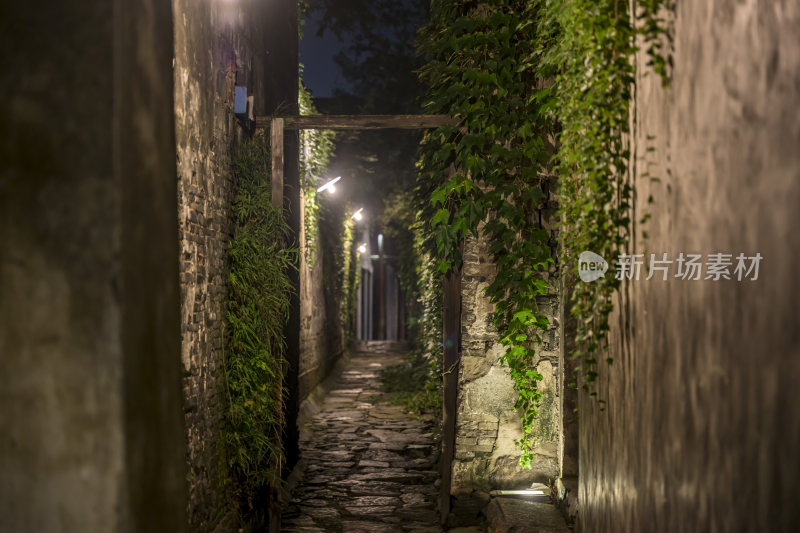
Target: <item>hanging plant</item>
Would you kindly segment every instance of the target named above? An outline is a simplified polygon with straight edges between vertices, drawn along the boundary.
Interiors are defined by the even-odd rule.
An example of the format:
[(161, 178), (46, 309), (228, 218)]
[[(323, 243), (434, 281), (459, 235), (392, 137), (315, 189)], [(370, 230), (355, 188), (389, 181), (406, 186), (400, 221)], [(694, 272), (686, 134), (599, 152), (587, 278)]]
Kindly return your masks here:
[[(542, 211), (547, 207), (553, 170), (558, 172), (558, 200), (563, 223), (559, 229), (562, 268), (577, 268), (574, 260), (580, 251), (590, 250), (608, 257), (627, 246), (632, 188), (626, 181), (629, 152), (625, 145), (634, 73), (635, 36), (644, 35), (656, 70), (666, 76), (668, 61), (659, 58), (663, 21), (657, 17), (664, 1), (640, 1), (642, 30), (635, 30), (626, 2), (610, 0), (498, 0), (480, 3), (434, 0), (429, 25), (420, 32), (419, 49), (429, 61), (419, 74), (428, 87), (425, 111), (459, 117), (460, 126), (444, 126), (426, 134), (422, 142), (416, 196), (421, 208), (422, 247), (435, 258), (440, 274), (461, 267), (461, 243), (467, 235), (486, 237), (497, 274), (485, 291), (495, 306), (493, 323), (506, 350), (501, 360), (508, 364), (518, 395), (515, 407), (521, 415), (524, 436), (519, 442), (522, 465), (530, 467), (533, 455), (533, 429), (542, 395), (537, 383), (543, 378), (534, 368), (535, 349), (550, 322), (537, 306), (537, 299), (554, 291), (550, 283), (558, 243), (542, 224)], [(613, 292), (619, 287), (611, 275), (604, 282), (578, 286), (573, 293), (573, 313), (578, 317), (582, 377), (587, 385), (595, 378), (596, 354), (604, 347)]]

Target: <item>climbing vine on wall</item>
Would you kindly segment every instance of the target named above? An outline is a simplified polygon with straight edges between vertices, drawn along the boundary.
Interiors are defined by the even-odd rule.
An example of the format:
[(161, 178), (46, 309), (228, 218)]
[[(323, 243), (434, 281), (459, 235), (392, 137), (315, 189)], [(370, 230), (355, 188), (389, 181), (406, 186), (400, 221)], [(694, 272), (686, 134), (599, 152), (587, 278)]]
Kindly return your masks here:
[[(668, 40), (662, 0), (637, 1), (637, 18), (629, 10), (628, 1), (565, 0), (557, 3), (540, 0), (538, 4), (539, 21), (537, 62), (543, 75), (554, 79), (552, 86), (539, 91), (536, 97), (542, 104), (542, 112), (560, 126), (560, 147), (555, 160), (559, 181), (559, 203), (561, 207), (562, 261), (577, 280), (577, 258), (582, 251), (592, 251), (610, 261), (628, 248), (631, 226), (633, 186), (628, 177), (630, 154), (627, 137), (630, 131), (629, 118), (636, 71), (634, 61), (637, 35), (641, 35), (650, 59), (650, 64), (666, 86), (668, 79), (669, 57), (663, 53), (663, 43)], [(584, 389), (596, 396), (591, 383), (596, 379), (599, 354), (605, 353), (613, 295), (621, 284), (612, 274), (591, 283), (577, 282), (571, 292), (572, 314), (577, 317), (576, 345), (579, 361), (577, 377)], [(606, 354), (605, 362), (611, 365), (612, 359)]]
[(243, 144), (234, 162), (234, 174), (238, 189), (232, 207), (236, 228), (228, 253), (230, 263), (229, 288), (226, 317), (228, 329), (225, 341), (225, 379), (228, 397), (227, 428), (225, 432), (228, 471), (240, 493), (241, 500), (252, 507), (254, 496), (265, 486), (279, 481), (283, 452), (282, 448), (283, 376), (286, 368), (284, 330), (289, 310), (289, 299), (292, 289), (287, 273), (293, 266), (298, 250), (286, 246), (289, 230), (279, 209), (271, 205), (269, 149), (264, 138), (260, 137)]
[[(423, 247), (436, 258), (441, 273), (461, 266), (461, 243), (468, 234), (487, 236), (497, 274), (486, 290), (495, 305), (494, 321), (506, 350), (504, 356), (519, 395), (516, 406), (522, 418), (524, 435), (520, 442), (523, 466), (531, 466), (533, 447), (531, 435), (542, 395), (537, 386), (542, 377), (534, 368), (535, 348), (549, 321), (538, 309), (537, 299), (552, 290), (550, 283), (557, 243), (543, 225), (542, 215), (553, 170), (559, 170), (561, 212), (563, 219), (561, 264), (574, 270), (576, 254), (585, 249), (608, 254), (627, 245), (631, 190), (625, 180), (629, 153), (623, 143), (627, 129), (636, 35), (626, 0), (495, 0), (482, 3), (433, 0), (430, 24), (420, 32), (419, 50), (430, 60), (420, 73), (429, 90), (425, 111), (456, 116), (462, 121), (458, 127), (445, 126), (426, 134), (422, 143), (416, 194), (422, 206)], [(577, 287), (573, 309), (580, 323), (578, 340), (584, 351), (583, 375), (588, 383), (595, 377), (594, 356), (607, 332), (614, 279), (602, 283)], [(657, 16), (663, 1), (651, 0), (641, 3), (642, 32), (654, 57), (659, 57), (656, 41), (663, 33)], [(656, 69), (666, 74), (666, 61), (653, 60)]]
[[(418, 286), (416, 316), (409, 326), (415, 342), (411, 356), (412, 367), (424, 374), (424, 380), (415, 398), (412, 398), (412, 405), (421, 410), (429, 410), (439, 417), (442, 406), (442, 388), (443, 362), (442, 335), (443, 289), (436, 262), (429, 253), (417, 254), (415, 264), (416, 282)], [(412, 225), (414, 244), (422, 251), (422, 232), (417, 221)]]
[[(317, 188), (320, 183), (328, 179), (327, 172), (334, 150), (335, 133), (330, 130), (300, 130), (300, 160), (301, 182), (304, 205), (304, 255), (309, 268), (313, 268), (320, 245), (320, 224), (325, 225), (323, 237), (329, 246), (329, 260), (332, 264), (324, 272), (326, 289), (330, 292), (330, 298), (339, 299), (340, 305), (338, 312), (345, 345), (350, 341), (354, 327), (355, 292), (357, 284), (357, 274), (354, 259), (354, 229), (349, 206), (340, 200), (327, 203), (318, 197)], [(301, 84), (298, 99), (300, 114), (304, 115), (319, 114), (309, 91)]]
[(325, 304), (328, 308), (326, 321), (329, 333), (328, 348), (332, 350), (346, 349), (352, 337), (355, 325), (355, 293), (357, 281), (354, 240), (354, 221), (348, 204), (337, 197), (328, 197), (321, 203), (319, 214), (320, 236), (320, 250), (324, 259), (322, 267), (322, 283), (325, 295)]
[(343, 233), (339, 251), (341, 259), (341, 265), (340, 270), (342, 278), (342, 299), (339, 310), (344, 330), (344, 343), (347, 347), (355, 337), (356, 331), (356, 291), (358, 287), (358, 264), (356, 260), (355, 239), (355, 225), (349, 211), (347, 211), (347, 219), (343, 225)]
[[(421, 34), (420, 49), (430, 60), (420, 74), (430, 89), (425, 111), (448, 114), (461, 118), (460, 127), (445, 126), (426, 135), (422, 144), (417, 193), (424, 208), (421, 218), (425, 236), (425, 246), (436, 259), (441, 273), (461, 266), (460, 244), (467, 234), (481, 231), (491, 239), (489, 250), (498, 272), (486, 291), (495, 305), (494, 321), (506, 350), (504, 360), (509, 366), (519, 397), (516, 406), (522, 416), (526, 436), (531, 432), (541, 394), (535, 385), (543, 377), (533, 368), (534, 346), (549, 322), (538, 310), (536, 298), (546, 294), (550, 287), (543, 275), (552, 263), (550, 236), (538, 219), (545, 195), (546, 165), (548, 161), (547, 127), (530, 95), (539, 82), (534, 68), (535, 26), (526, 15), (528, 8), (526, 1), (478, 3), (436, 1), (432, 3), (431, 23)], [(523, 453), (523, 464), (530, 465), (533, 443), (526, 437), (519, 442)]]
[(354, 223), (348, 210), (346, 214), (347, 219), (342, 224), (343, 231), (339, 251), (341, 259), (338, 270), (341, 276), (342, 297), (340, 305), (340, 314), (344, 337), (344, 343), (347, 347), (355, 335), (355, 324), (356, 292), (358, 284), (358, 268), (355, 255), (354, 240), (355, 231)]
[(397, 249), (397, 273), (404, 298), (407, 317), (407, 329), (413, 344), (404, 364), (397, 372), (394, 388), (408, 393), (402, 396), (402, 404), (412, 412), (429, 412), (439, 415), (442, 405), (442, 351), (440, 345), (442, 337), (442, 286), (437, 272), (436, 263), (429, 254), (424, 252), (421, 245), (422, 231), (417, 215), (417, 207), (412, 193), (397, 192), (386, 198), (381, 219), (381, 228)]
[[(318, 228), (319, 202), (317, 196), (317, 189), (320, 179), (324, 178), (333, 152), (334, 132), (329, 130), (300, 130), (300, 172), (304, 209), (304, 255), (309, 268), (313, 267), (318, 243)], [(300, 115), (318, 114), (310, 94), (301, 83), (299, 88), (298, 99)]]

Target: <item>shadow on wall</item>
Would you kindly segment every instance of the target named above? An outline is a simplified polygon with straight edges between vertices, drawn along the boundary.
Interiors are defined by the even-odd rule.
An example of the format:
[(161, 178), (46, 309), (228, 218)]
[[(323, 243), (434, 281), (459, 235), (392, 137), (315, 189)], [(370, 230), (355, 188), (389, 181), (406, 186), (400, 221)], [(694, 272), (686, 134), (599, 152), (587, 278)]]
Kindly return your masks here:
[[(638, 280), (626, 284), (612, 326), (612, 367), (602, 368), (599, 393), (609, 404), (603, 413), (587, 397), (581, 400), (580, 500), (582, 528), (584, 532), (629, 531), (795, 531), (800, 518), (795, 489), (800, 471), (800, 420), (793, 381), (800, 373), (800, 346), (796, 295), (800, 294), (800, 209), (800, 115), (796, 112), (800, 96), (800, 43), (796, 38), (800, 11), (763, 8), (732, 1), (680, 3), (675, 26), (674, 76), (669, 90), (662, 90), (657, 76), (644, 76), (646, 56), (638, 52), (634, 150), (636, 154), (637, 212), (649, 212), (647, 251), (676, 257), (680, 253), (763, 255), (758, 281)], [(645, 172), (660, 178), (658, 183), (643, 178)], [(632, 242), (642, 242), (641, 227)], [(653, 205), (642, 203), (652, 194)]]

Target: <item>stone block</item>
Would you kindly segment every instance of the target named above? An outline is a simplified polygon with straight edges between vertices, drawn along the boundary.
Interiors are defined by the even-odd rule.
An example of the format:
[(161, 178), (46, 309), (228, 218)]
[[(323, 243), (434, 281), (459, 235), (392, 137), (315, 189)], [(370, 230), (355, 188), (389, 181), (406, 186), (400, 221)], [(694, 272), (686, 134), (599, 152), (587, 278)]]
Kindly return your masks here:
[[(514, 443), (522, 436), (520, 417), (513, 409), (517, 396), (507, 367), (497, 362), (507, 349), (498, 342), (498, 333), (491, 323), (492, 305), (483, 293), (495, 270), (488, 257), (486, 240), (470, 238), (465, 243), (466, 256), (464, 270), (466, 275), (462, 284), (462, 312), (469, 320), (462, 323), (462, 356), (457, 413), (457, 434), (467, 439), (456, 442), (453, 489), (454, 493), (468, 492), (480, 487), (506, 488), (505, 483), (520, 483), (552, 479), (554, 470), (553, 458), (545, 454), (535, 459), (533, 471), (519, 467), (519, 452)], [(539, 298), (540, 309), (547, 315), (551, 324), (537, 350), (536, 367), (544, 376), (543, 387), (556, 392), (559, 339), (557, 315), (561, 312), (557, 293)], [(557, 432), (558, 416), (551, 408), (540, 421), (548, 427), (547, 435)], [(551, 403), (557, 409), (558, 402)], [(475, 455), (475, 460), (467, 461)]]
[(485, 375), (491, 367), (491, 363), (484, 357), (462, 356), (460, 364), (461, 368), (461, 377), (463, 381), (472, 381)]
[(569, 529), (559, 510), (552, 504), (527, 501), (508, 497), (493, 498), (486, 511), (488, 523), (488, 532), (493, 533), (569, 533)]

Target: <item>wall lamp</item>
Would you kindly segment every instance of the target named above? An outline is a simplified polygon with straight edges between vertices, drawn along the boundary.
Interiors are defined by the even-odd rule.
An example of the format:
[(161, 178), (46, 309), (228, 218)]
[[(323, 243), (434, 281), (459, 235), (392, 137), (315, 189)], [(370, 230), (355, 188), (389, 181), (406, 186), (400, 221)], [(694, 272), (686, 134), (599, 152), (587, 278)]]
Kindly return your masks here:
[(357, 221), (361, 221), (363, 218), (363, 212), (364, 208), (359, 208), (351, 217)]
[(358, 248), (359, 253), (363, 254), (366, 253), (367, 250), (366, 243), (362, 243)]
[(341, 180), (341, 176), (339, 176), (329, 181), (317, 189), (317, 192), (321, 192), (326, 190), (332, 193), (334, 193), (336, 189), (335, 188), (334, 184)]

